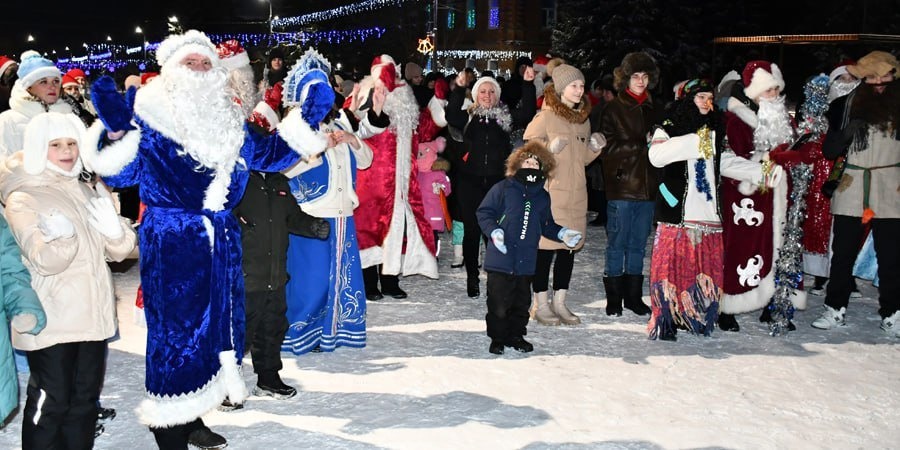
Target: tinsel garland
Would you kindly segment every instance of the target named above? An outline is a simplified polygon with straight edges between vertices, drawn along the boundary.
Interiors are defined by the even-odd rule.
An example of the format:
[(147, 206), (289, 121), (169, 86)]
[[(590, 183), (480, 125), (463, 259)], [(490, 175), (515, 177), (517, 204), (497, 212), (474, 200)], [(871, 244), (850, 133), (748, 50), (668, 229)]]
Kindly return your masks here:
[(829, 107), (828, 99), (829, 85), (829, 80), (826, 75), (821, 74), (808, 81), (804, 87), (805, 100), (800, 109), (801, 120), (798, 126), (798, 134), (803, 135), (812, 132), (811, 141), (817, 141), (824, 136), (828, 128), (828, 123), (824, 116)]
[(695, 164), (695, 181), (696, 187), (699, 192), (704, 193), (707, 201), (713, 200), (709, 183), (706, 174), (706, 160), (711, 158), (713, 154), (711, 133), (709, 127), (705, 126), (697, 131), (699, 139), (699, 157)]
[(774, 296), (769, 306), (771, 314), (770, 334), (774, 336), (786, 334), (794, 312), (794, 306), (791, 298), (803, 279), (802, 244), (803, 230), (802, 226), (805, 218), (806, 200), (807, 189), (812, 179), (812, 171), (810, 165), (801, 163), (791, 168), (792, 189), (790, 196), (791, 204), (788, 210), (787, 219), (783, 233), (783, 243), (779, 251), (775, 269), (775, 282), (776, 288)]

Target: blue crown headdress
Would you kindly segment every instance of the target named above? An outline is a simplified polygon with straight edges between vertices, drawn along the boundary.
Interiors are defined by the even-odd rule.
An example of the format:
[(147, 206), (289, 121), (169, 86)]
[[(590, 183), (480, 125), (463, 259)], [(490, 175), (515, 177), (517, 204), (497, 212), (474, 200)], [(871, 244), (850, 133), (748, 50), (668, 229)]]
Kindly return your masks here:
[(313, 129), (318, 129), (318, 125), (331, 110), (334, 101), (335, 95), (329, 79), (331, 68), (330, 62), (322, 55), (310, 47), (297, 61), (285, 78), (282, 102), (285, 107), (299, 107), (303, 118)]

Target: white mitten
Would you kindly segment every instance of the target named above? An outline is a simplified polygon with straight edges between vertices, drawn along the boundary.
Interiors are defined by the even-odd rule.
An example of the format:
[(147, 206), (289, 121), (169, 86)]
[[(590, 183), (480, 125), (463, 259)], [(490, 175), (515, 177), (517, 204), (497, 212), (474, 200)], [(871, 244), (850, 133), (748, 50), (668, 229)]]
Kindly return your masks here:
[(96, 230), (108, 238), (114, 240), (121, 238), (124, 234), (119, 218), (112, 201), (108, 194), (104, 195), (99, 191), (102, 196), (93, 198), (85, 205), (90, 215), (88, 220), (90, 225)]
[(549, 149), (553, 154), (557, 154), (561, 152), (568, 143), (568, 139), (566, 138), (557, 137), (552, 140), (550, 144)]
[(51, 209), (48, 214), (39, 214), (40, 221), (37, 226), (43, 235), (44, 242), (50, 242), (60, 238), (68, 238), (73, 236), (75, 232), (74, 225), (69, 219), (56, 209)]
[(591, 134), (589, 142), (589, 149), (595, 153), (601, 151), (606, 145), (607, 141), (605, 137), (602, 133), (596, 132)]
[(433, 182), (432, 184), (433, 192), (434, 194), (439, 195), (444, 188), (442, 184), (437, 182)]
[(582, 234), (578, 231), (564, 227), (559, 231), (558, 237), (566, 246), (570, 248), (574, 248), (578, 244), (582, 238)]
[(34, 314), (28, 313), (23, 313), (17, 315), (13, 317), (10, 323), (12, 327), (16, 332), (21, 333), (27, 333), (33, 330), (37, 324), (37, 318)]
[(507, 249), (504, 243), (504, 231), (498, 228), (491, 232), (491, 236), (492, 242), (497, 249), (503, 254), (507, 254)]

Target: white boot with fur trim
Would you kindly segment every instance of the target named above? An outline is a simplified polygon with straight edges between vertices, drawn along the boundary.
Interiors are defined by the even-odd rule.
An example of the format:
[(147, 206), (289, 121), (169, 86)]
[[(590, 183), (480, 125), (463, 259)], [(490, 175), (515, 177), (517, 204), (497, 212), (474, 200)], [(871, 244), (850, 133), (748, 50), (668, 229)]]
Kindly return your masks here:
[(580, 318), (574, 314), (566, 307), (565, 302), (567, 291), (568, 290), (563, 289), (554, 291), (554, 294), (551, 305), (551, 309), (559, 318), (563, 325), (577, 325), (581, 323)]
[(534, 317), (540, 324), (550, 326), (557, 326), (561, 323), (560, 319), (553, 311), (548, 301), (548, 294), (547, 290), (542, 292), (533, 293), (534, 303)]

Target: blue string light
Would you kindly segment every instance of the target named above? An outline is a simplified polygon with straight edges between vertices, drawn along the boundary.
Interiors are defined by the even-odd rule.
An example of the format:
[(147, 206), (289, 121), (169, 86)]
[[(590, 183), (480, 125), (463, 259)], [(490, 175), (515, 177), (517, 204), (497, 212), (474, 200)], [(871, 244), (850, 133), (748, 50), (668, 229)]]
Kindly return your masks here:
[(342, 17), (348, 16), (371, 11), (391, 6), (397, 6), (405, 3), (421, 1), (422, 0), (369, 0), (330, 9), (302, 15), (277, 19), (272, 21), (272, 27), (280, 29), (296, 26), (301, 26), (328, 21)]

